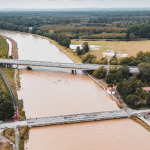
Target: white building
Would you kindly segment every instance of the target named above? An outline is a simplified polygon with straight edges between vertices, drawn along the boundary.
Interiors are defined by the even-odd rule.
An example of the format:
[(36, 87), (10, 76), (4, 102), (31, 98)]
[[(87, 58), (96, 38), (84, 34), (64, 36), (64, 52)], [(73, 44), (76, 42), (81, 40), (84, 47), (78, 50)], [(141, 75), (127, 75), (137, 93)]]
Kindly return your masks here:
[(110, 94), (115, 94), (115, 89), (111, 87), (110, 87), (108, 88), (107, 89), (107, 93)]

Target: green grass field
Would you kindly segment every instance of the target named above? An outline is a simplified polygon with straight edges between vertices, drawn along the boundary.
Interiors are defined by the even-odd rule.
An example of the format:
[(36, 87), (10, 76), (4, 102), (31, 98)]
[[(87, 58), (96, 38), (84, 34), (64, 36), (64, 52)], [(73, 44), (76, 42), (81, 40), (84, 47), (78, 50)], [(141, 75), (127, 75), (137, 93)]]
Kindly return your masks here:
[[(150, 51), (150, 40), (136, 41), (105, 41), (99, 40), (101, 41), (87, 41), (90, 44), (88, 45), (93, 45), (100, 46), (99, 49), (100, 50), (93, 50), (89, 51), (89, 53), (94, 54), (98, 56), (98, 58), (101, 58), (102, 56), (102, 52), (103, 52), (108, 49), (111, 49), (118, 53), (125, 53), (129, 55), (127, 56), (134, 56), (140, 51), (147, 52), (145, 51)], [(72, 40), (71, 44), (81, 44), (85, 42), (85, 41), (80, 41)]]
[(4, 38), (0, 36), (0, 58), (7, 58), (9, 49), (9, 46), (7, 42)]

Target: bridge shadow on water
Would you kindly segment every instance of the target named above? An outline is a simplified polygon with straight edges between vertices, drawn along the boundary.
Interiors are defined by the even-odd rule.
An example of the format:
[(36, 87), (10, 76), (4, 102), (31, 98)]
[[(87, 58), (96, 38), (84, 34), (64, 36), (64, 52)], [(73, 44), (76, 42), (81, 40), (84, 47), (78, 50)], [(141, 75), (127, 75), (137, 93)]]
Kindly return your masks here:
[[(60, 73), (73, 74), (72, 72), (72, 70), (70, 69), (59, 68), (47, 67), (39, 67), (35, 66), (33, 67), (29, 67), (34, 71), (40, 71), (41, 73), (41, 71), (45, 72), (49, 72)], [(76, 70), (76, 73), (73, 73), (76, 75), (85, 75), (86, 73), (84, 71), (80, 70)], [(23, 70), (27, 70), (27, 67), (23, 66), (18, 66), (18, 69)], [(15, 69), (16, 67), (16, 65), (14, 65), (11, 67)]]

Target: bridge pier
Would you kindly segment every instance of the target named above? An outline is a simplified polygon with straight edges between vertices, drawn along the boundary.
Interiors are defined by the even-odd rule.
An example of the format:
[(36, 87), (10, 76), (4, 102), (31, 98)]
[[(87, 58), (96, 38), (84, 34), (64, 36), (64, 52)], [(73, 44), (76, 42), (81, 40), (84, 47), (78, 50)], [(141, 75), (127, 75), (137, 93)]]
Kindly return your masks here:
[(76, 70), (72, 70), (72, 74), (76, 74)]

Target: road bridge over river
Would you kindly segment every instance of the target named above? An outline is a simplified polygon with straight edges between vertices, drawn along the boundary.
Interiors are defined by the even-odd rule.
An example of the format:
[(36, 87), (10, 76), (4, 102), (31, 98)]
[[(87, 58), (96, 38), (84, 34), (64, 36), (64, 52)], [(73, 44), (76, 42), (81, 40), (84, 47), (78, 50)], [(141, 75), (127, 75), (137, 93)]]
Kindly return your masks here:
[[(61, 63), (55, 62), (57, 63), (52, 62), (40, 61), (36, 61), (22, 60), (6, 59), (0, 59), (0, 64), (5, 66), (8, 65), (16, 65), (31, 66), (49, 67), (60, 68), (75, 70), (95, 70), (102, 66), (107, 67), (105, 68), (109, 67), (107, 65), (91, 64), (87, 64), (71, 63)], [(137, 67), (134, 67), (130, 66), (129, 69), (130, 67), (130, 72), (133, 73), (138, 73), (139, 71)], [(111, 68), (111, 65), (110, 66)]]
[(31, 119), (24, 121), (13, 122), (5, 123), (0, 124), (0, 128), (3, 128), (7, 126), (9, 128), (16, 128), (18, 126), (25, 126), (34, 127), (49, 126), (56, 125), (69, 124), (85, 122), (90, 122), (104, 120), (116, 119), (127, 118), (131, 117), (131, 113), (125, 110), (118, 110), (116, 111), (112, 111), (98, 112), (90, 113), (76, 114), (60, 116), (54, 116), (50, 117), (38, 118)]

